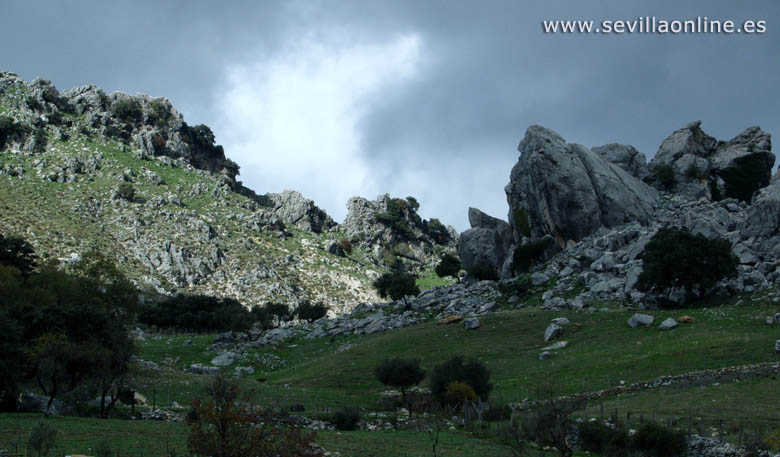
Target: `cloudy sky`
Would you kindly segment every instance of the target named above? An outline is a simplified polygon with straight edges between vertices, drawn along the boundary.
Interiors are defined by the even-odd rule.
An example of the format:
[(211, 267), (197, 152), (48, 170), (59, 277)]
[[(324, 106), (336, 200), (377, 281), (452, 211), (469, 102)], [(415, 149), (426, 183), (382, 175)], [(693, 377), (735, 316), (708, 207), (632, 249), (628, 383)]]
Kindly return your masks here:
[[(209, 124), (229, 157), (241, 165), (241, 180), (257, 192), (299, 190), (339, 220), (343, 220), (349, 196), (414, 195), (421, 203), (422, 217), (437, 217), (461, 230), (468, 228), (466, 213), (469, 205), (506, 219), (507, 207), (503, 189), (518, 155), (516, 148), (529, 124), (551, 127), (569, 141), (594, 146), (612, 142), (632, 144), (651, 158), (667, 134), (693, 120), (702, 119), (705, 131), (721, 139), (729, 139), (751, 124), (774, 133), (780, 132), (778, 85), (780, 81), (780, 2), (773, 0), (738, 2), (727, 0), (677, 1), (582, 0), (530, 1), (385, 0), (275, 1), (92, 1), (46, 2), (4, 0), (0, 17), (0, 66), (29, 80), (41, 75), (62, 89), (93, 82), (109, 92), (145, 93), (169, 98), (190, 124)], [(633, 20), (647, 15), (666, 20), (712, 19), (766, 21), (764, 34), (545, 34), (543, 20)]]

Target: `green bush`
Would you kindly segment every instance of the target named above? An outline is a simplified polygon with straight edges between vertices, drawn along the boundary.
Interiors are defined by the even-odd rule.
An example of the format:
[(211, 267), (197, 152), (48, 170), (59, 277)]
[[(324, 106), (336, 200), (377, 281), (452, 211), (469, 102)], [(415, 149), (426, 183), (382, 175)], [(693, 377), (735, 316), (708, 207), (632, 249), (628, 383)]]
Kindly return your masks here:
[(141, 122), (143, 118), (143, 113), (142, 108), (139, 102), (130, 98), (126, 98), (114, 102), (111, 108), (111, 112), (112, 116), (121, 121), (128, 124), (137, 123)]
[(125, 182), (126, 183), (121, 183), (118, 187), (117, 191), (119, 197), (127, 201), (131, 202), (135, 201), (136, 191), (133, 185)]
[(638, 287), (642, 290), (647, 291), (654, 287), (660, 289), (671, 287), (682, 287), (689, 293), (696, 287), (700, 287), (704, 291), (710, 288), (718, 281), (725, 277), (732, 277), (736, 275), (738, 261), (732, 253), (730, 242), (724, 239), (710, 239), (699, 234), (695, 235), (685, 228), (662, 228), (651, 239), (641, 255), (645, 267), (639, 278)]
[(328, 307), (321, 303), (312, 304), (308, 301), (302, 301), (295, 310), (298, 319), (313, 322), (327, 315)]
[(446, 245), (451, 239), (451, 234), (445, 225), (441, 223), (439, 219), (435, 218), (431, 218), (423, 223), (423, 232), (433, 239), (434, 242), (440, 245)]
[(733, 198), (750, 203), (754, 192), (763, 187), (769, 184), (770, 172), (773, 162), (768, 162), (763, 154), (753, 154), (734, 159), (734, 166), (722, 171), (719, 176), (726, 182), (725, 191), (726, 197)]
[(488, 280), (497, 281), (499, 278), (498, 274), (493, 268), (488, 265), (479, 263), (481, 264), (476, 264), (470, 267), (467, 272), (469, 277), (482, 281), (483, 280)]
[(536, 261), (542, 256), (553, 239), (546, 237), (539, 240), (530, 242), (517, 246), (513, 253), (513, 266), (515, 273), (527, 272)]
[(162, 99), (153, 99), (150, 104), (150, 111), (148, 115), (148, 119), (150, 123), (159, 127), (164, 127), (166, 123), (170, 117), (170, 112), (168, 108)]
[(662, 425), (650, 422), (646, 424), (639, 429), (633, 438), (634, 446), (648, 455), (655, 457), (672, 457), (682, 455), (687, 447), (687, 441), (684, 433)]
[(247, 310), (240, 302), (230, 298), (220, 298), (203, 295), (186, 295), (180, 294), (155, 305), (147, 306), (138, 316), (139, 322), (160, 328), (175, 329), (183, 331), (248, 331), (256, 320), (256, 314)]
[(374, 281), (373, 285), (381, 297), (385, 298), (389, 297), (392, 300), (398, 300), (403, 298), (408, 295), (415, 296), (420, 293), (420, 289), (416, 284), (416, 277), (406, 272), (396, 271), (383, 274)]
[(334, 413), (332, 420), (336, 429), (338, 430), (347, 431), (356, 430), (359, 426), (361, 418), (360, 410), (352, 407), (348, 407)]
[(672, 166), (668, 164), (661, 164), (654, 167), (653, 172), (656, 179), (664, 188), (668, 190), (673, 188), (676, 183), (675, 174), (674, 170)]
[(446, 253), (441, 258), (439, 264), (435, 268), (435, 273), (442, 278), (448, 276), (452, 277), (459, 281), (458, 273), (462, 268), (462, 264), (460, 258), (452, 254)]
[(526, 237), (530, 237), (531, 235), (530, 220), (527, 212), (524, 208), (514, 209), (513, 212), (516, 230), (521, 234)]
[(461, 382), (469, 385), (474, 391), (476, 395), (485, 402), (488, 398), (493, 386), (490, 382), (490, 372), (486, 367), (484, 363), (476, 359), (468, 358), (461, 356), (456, 356), (437, 366), (433, 369), (430, 380), (432, 396), (443, 404), (447, 402), (447, 389), (450, 384), (454, 382)]
[(54, 427), (42, 420), (35, 425), (33, 427), (28, 437), (27, 446), (32, 456), (37, 457), (46, 457), (56, 442), (57, 431)]

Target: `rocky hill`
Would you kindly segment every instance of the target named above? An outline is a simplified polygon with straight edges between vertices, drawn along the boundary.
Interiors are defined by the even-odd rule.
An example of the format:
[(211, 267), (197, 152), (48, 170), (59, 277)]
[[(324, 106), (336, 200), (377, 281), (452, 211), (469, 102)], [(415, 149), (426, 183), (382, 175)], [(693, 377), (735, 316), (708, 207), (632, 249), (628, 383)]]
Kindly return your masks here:
[(771, 151), (771, 136), (757, 127), (750, 127), (730, 141), (719, 141), (702, 132), (699, 122), (693, 122), (665, 139), (648, 167), (644, 156), (631, 146), (612, 144), (591, 149), (581, 145), (568, 143), (557, 133), (539, 126), (530, 126), (518, 148), (521, 154), (505, 189), (509, 206), (508, 221), (493, 218), (475, 209), (468, 210), (472, 228), (461, 234), (459, 252), (466, 267), (485, 265), (506, 280), (514, 276), (513, 254), (518, 246), (545, 246), (534, 267), (539, 283), (555, 278), (555, 287), (545, 294), (545, 306), (582, 308), (584, 304), (594, 300), (618, 300), (646, 305), (662, 301), (681, 302), (681, 290), (666, 289), (646, 294), (636, 288), (643, 266), (640, 256), (651, 237), (663, 226), (687, 227), (692, 233), (728, 239), (739, 262), (737, 277), (719, 282), (715, 288), (700, 294), (728, 294), (754, 290), (780, 284), (780, 207), (780, 179), (770, 177), (775, 158)]
[[(260, 195), (236, 180), (240, 167), (228, 158), (207, 125), (189, 126), (168, 100), (144, 95), (108, 94), (91, 85), (60, 92), (47, 80), (37, 79), (29, 83), (8, 72), (0, 74), (0, 233), (25, 237), (44, 258), (55, 258), (67, 263), (78, 259), (87, 249), (97, 249), (115, 258), (124, 272), (150, 297), (178, 292), (200, 293), (234, 297), (249, 306), (275, 300), (294, 306), (302, 300), (323, 301), (338, 313), (378, 299), (369, 282), (393, 263), (401, 261), (420, 272), (429, 271), (442, 250), (453, 250), (458, 235), (435, 220), (423, 221), (416, 213), (415, 201), (382, 197), (374, 203), (357, 197), (349, 201), (350, 214), (342, 226), (295, 190)], [(348, 239), (355, 249), (345, 254), (342, 239)]]

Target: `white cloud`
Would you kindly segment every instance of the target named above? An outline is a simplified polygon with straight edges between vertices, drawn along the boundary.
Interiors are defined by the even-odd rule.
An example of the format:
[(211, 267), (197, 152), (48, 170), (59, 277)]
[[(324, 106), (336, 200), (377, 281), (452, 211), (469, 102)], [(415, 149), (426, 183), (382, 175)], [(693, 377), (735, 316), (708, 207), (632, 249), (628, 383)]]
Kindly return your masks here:
[(233, 65), (226, 69), (224, 82), (216, 97), (216, 126), (229, 157), (241, 165), (241, 179), (256, 192), (278, 192), (285, 189), (298, 190), (324, 208), (338, 221), (345, 217), (347, 199), (356, 194), (371, 198), (390, 189), (383, 189), (361, 147), (360, 119), (372, 110), (372, 102), (386, 89), (413, 80), (417, 74), (421, 57), (421, 39), (415, 34), (400, 35), (388, 42), (367, 44), (354, 42), (334, 33), (324, 39), (312, 35), (295, 40), (280, 54), (253, 62)]

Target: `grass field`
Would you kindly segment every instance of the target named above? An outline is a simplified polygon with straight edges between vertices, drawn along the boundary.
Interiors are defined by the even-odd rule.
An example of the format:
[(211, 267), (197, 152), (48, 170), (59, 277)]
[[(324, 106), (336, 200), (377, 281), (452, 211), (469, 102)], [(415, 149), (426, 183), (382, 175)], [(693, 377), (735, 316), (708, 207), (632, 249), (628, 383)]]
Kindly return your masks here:
[[(266, 406), (304, 405), (306, 415), (318, 416), (341, 407), (356, 406), (367, 412), (381, 407), (380, 394), (386, 388), (373, 378), (373, 367), (385, 357), (419, 358), (427, 370), (457, 354), (478, 358), (489, 367), (494, 388), (491, 398), (498, 403), (535, 398), (538, 386), (554, 384), (562, 394), (597, 390), (691, 371), (780, 360), (773, 350), (775, 340), (780, 339), (780, 328), (765, 325), (765, 317), (779, 311), (779, 306), (758, 296), (742, 296), (725, 300), (722, 306), (675, 311), (649, 311), (658, 321), (687, 313), (695, 321), (664, 333), (654, 327), (630, 329), (625, 322), (635, 311), (619, 308), (599, 313), (543, 311), (537, 308), (503, 311), (481, 317), (481, 329), (467, 332), (461, 325), (443, 326), (430, 322), (396, 331), (372, 335), (344, 335), (332, 338), (291, 340), (281, 345), (249, 351), (250, 362), (238, 364), (255, 366), (256, 374), (240, 380), (245, 391), (252, 392), (252, 401)], [(637, 425), (640, 418), (674, 419), (674, 424), (684, 429), (701, 427), (706, 435), (716, 432), (721, 420), (727, 437), (734, 439), (740, 426), (768, 431), (780, 425), (780, 381), (775, 376), (698, 386), (666, 387), (614, 396), (590, 405), (585, 415), (597, 418), (603, 409), (608, 416), (617, 409), (622, 419), (629, 411)], [(214, 336), (163, 335), (140, 342), (140, 358), (160, 363), (162, 371), (141, 370), (135, 376), (140, 392), (159, 406), (174, 400), (183, 406), (200, 394), (209, 377), (182, 372), (182, 367), (195, 362), (208, 363), (215, 353), (206, 351)], [(107, 433), (125, 446), (146, 453), (161, 452), (167, 439), (169, 446), (183, 447), (185, 425), (127, 421), (51, 418), (63, 431), (72, 449), (61, 448), (63, 452), (83, 452), (82, 447), (91, 445), (95, 434)], [(431, 455), (431, 441), (425, 432), (409, 431), (320, 432), (318, 442), (344, 456), (384, 455), (388, 456)], [(447, 430), (442, 437), (440, 455), (507, 455), (494, 438), (480, 439), (463, 430)], [(543, 340), (543, 331), (553, 317), (568, 317), (571, 322), (561, 339), (568, 341), (570, 346), (554, 352), (552, 358), (540, 361), (537, 356), (546, 344)], [(0, 417), (0, 443), (18, 439), (38, 417), (29, 415), (7, 415)], [(273, 355), (286, 362), (284, 367), (271, 369), (254, 360), (254, 355)], [(232, 375), (232, 366), (223, 371)]]

